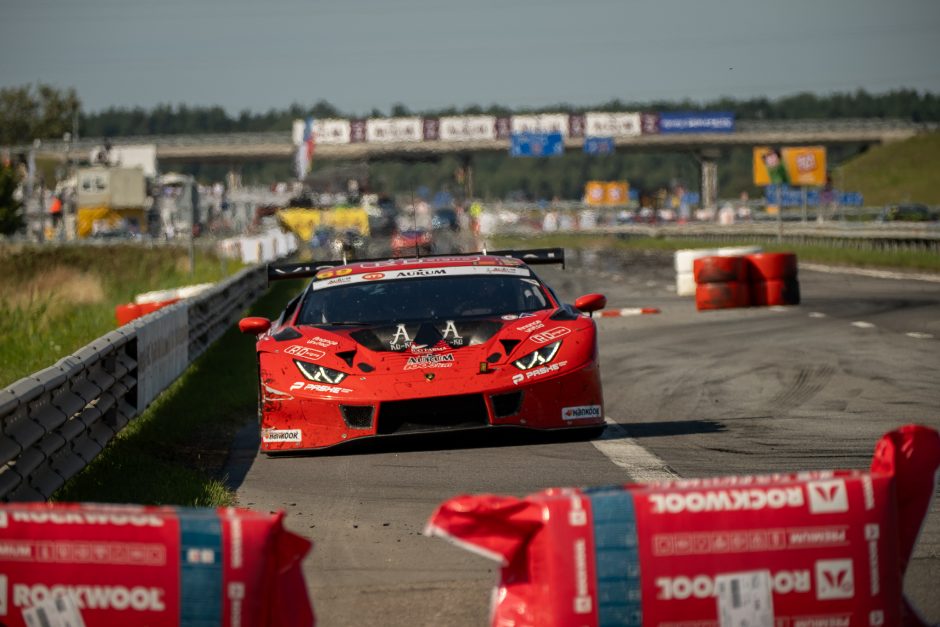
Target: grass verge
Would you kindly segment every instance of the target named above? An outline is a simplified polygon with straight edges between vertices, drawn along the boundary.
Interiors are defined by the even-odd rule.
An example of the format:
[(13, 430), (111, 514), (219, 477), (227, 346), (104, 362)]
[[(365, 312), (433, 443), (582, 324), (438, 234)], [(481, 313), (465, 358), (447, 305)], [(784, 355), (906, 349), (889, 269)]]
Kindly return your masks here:
[(192, 284), (217, 281), (241, 268), (242, 263), (222, 260), (211, 252), (197, 251), (195, 273), (190, 274), (188, 251), (180, 247), (94, 246), (6, 247), (0, 250), (0, 388), (20, 378), (48, 366), (115, 328), (114, 309), (116, 305), (133, 301), (135, 295), (148, 291)]
[(611, 250), (662, 250), (669, 251), (690, 248), (711, 248), (746, 245), (761, 245), (766, 252), (795, 252), (801, 260), (836, 265), (917, 271), (940, 272), (940, 255), (930, 252), (875, 250), (862, 250), (790, 243), (774, 244), (743, 238), (739, 241), (716, 244), (694, 239), (645, 238), (620, 238), (613, 235), (607, 236), (568, 234), (550, 234), (527, 238), (511, 237), (494, 237), (491, 241), (492, 248), (531, 247), (536, 246), (598, 249)]
[[(199, 359), (142, 414), (117, 435), (99, 456), (55, 494), (53, 500), (182, 505), (189, 506), (220, 506), (232, 504), (235, 496), (226, 486), (221, 472), (235, 434), (255, 413), (258, 383), (254, 355), (254, 337), (242, 335), (234, 326)], [(277, 282), (250, 310), (250, 314), (272, 317), (278, 314), (290, 297), (302, 288), (302, 281)]]

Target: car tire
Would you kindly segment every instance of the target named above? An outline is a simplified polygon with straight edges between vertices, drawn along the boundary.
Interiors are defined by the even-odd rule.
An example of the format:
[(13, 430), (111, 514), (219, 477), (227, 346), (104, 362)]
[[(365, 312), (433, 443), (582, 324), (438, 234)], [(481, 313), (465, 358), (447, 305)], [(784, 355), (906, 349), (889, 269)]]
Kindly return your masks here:
[(742, 281), (731, 281), (727, 282), (700, 283), (696, 288), (696, 307), (698, 311), (732, 308), (748, 307), (751, 303), (751, 297), (750, 284)]
[(696, 284), (722, 282), (746, 282), (748, 278), (748, 265), (746, 259), (740, 256), (711, 256), (695, 259), (693, 263), (693, 271)]
[(799, 282), (795, 279), (782, 280), (756, 281), (751, 284), (752, 298), (755, 306), (787, 306), (800, 304), (800, 291)]
[(750, 269), (750, 280), (754, 282), (795, 280), (797, 276), (797, 256), (793, 253), (758, 253), (745, 256)]

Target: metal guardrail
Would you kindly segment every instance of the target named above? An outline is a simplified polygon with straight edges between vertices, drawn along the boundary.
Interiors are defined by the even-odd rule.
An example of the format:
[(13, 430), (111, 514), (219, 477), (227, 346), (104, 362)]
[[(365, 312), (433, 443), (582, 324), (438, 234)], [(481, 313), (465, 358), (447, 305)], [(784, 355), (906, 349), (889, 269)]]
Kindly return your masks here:
[(238, 315), (262, 294), (267, 284), (265, 266), (257, 266), (243, 271), (199, 296), (158, 311), (97, 339), (54, 365), (20, 380), (0, 391), (0, 501), (45, 500), (95, 458), (113, 437), (144, 410), (154, 397), (174, 380), (233, 324)]

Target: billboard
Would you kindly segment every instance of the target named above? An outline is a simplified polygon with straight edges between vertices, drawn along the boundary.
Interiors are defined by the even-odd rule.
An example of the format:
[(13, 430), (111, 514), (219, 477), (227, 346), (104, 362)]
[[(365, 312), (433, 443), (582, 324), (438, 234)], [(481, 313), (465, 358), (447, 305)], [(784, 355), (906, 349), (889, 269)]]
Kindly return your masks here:
[(827, 191), (816, 189), (804, 190), (800, 188), (781, 185), (771, 184), (765, 187), (765, 202), (769, 205), (782, 205), (786, 207), (802, 206), (805, 197), (806, 206), (822, 206), (832, 204), (844, 206), (863, 206), (864, 196), (859, 192), (846, 192), (837, 190)]
[(584, 199), (584, 203), (591, 206), (616, 206), (626, 204), (630, 198), (629, 191), (629, 184), (625, 181), (589, 181), (585, 184)]
[(533, 132), (538, 133), (560, 133), (563, 137), (567, 136), (569, 128), (569, 118), (568, 114), (563, 113), (551, 114), (517, 115), (511, 116), (511, 133), (518, 133)]
[(754, 147), (753, 152), (753, 166), (754, 184), (760, 186), (775, 184), (787, 184), (797, 186), (824, 186), (827, 181), (827, 167), (826, 148), (822, 146), (808, 146), (806, 147), (786, 147), (780, 150), (769, 147)]
[(615, 152), (615, 141), (613, 137), (594, 137), (590, 136), (585, 138), (583, 147), (586, 154), (611, 154)]
[(495, 116), (482, 115), (478, 116), (459, 116), (441, 117), (439, 133), (441, 141), (481, 141), (497, 139)]
[[(313, 121), (313, 137), (316, 144), (345, 144), (350, 143), (350, 121), (343, 119), (318, 119)], [(293, 121), (292, 137), (293, 143), (296, 147), (304, 142), (306, 121), (300, 119)]]
[(423, 125), (420, 117), (407, 117), (405, 118), (371, 118), (366, 121), (365, 142), (385, 143), (398, 142), (419, 142), (423, 140)]
[(641, 135), (641, 113), (622, 113), (588, 112), (585, 116), (585, 135), (589, 137), (593, 136), (602, 137), (629, 137)]
[(511, 135), (510, 155), (514, 157), (542, 157), (561, 156), (564, 151), (564, 138), (560, 132), (519, 132)]
[(734, 113), (730, 112), (661, 112), (659, 116), (658, 132), (662, 134), (683, 133), (728, 133), (734, 131)]

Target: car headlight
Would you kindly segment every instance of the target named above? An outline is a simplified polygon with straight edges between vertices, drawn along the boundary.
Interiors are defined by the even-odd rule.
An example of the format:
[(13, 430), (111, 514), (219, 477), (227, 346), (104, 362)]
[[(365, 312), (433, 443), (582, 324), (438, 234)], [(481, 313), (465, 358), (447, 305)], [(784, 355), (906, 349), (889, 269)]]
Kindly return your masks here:
[(528, 370), (534, 367), (543, 365), (549, 363), (556, 355), (563, 341), (558, 341), (532, 352), (513, 362), (513, 365), (521, 370)]
[(305, 377), (310, 380), (324, 383), (337, 384), (341, 382), (348, 374), (334, 370), (326, 367), (297, 360), (293, 361)]

